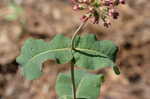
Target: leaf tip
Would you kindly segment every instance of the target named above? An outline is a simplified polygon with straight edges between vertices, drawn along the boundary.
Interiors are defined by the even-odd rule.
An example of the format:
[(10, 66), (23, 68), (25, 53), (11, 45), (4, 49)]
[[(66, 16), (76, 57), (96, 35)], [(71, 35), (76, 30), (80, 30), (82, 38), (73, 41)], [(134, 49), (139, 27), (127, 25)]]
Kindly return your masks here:
[(120, 75), (121, 72), (120, 71), (119, 67), (115, 66), (114, 65), (113, 69), (116, 75)]

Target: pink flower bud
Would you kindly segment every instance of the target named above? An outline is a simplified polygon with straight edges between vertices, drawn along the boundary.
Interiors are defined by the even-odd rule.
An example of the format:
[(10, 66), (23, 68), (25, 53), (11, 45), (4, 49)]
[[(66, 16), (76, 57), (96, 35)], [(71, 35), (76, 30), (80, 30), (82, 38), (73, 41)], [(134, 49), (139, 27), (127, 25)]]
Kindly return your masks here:
[(98, 18), (94, 17), (93, 20), (93, 24), (99, 24), (99, 18), (97, 17)]
[(83, 10), (84, 8), (84, 6), (77, 4), (78, 5), (74, 5), (73, 8), (75, 10)]
[(78, 10), (79, 9), (79, 5), (74, 5), (73, 8), (73, 10)]
[(107, 21), (110, 19), (111, 16), (113, 19), (117, 19), (119, 15), (118, 11), (115, 11), (117, 10), (113, 8), (115, 8), (120, 4), (125, 4), (125, 1), (127, 0), (70, 0), (73, 4), (73, 9), (76, 10), (84, 10), (88, 12), (89, 13), (87, 13), (81, 17), (81, 20), (84, 22), (89, 21), (87, 20), (92, 19), (92, 23), (94, 24), (98, 24), (101, 21), (105, 23), (103, 23), (105, 27), (109, 27), (111, 24), (111, 23)]
[(119, 15), (119, 13), (114, 9), (110, 9), (109, 14), (109, 16), (113, 17), (113, 19), (117, 19)]
[(126, 2), (126, 0), (120, 0), (118, 1), (122, 4), (125, 4)]
[(103, 23), (104, 27), (109, 28), (109, 26), (112, 24), (108, 21)]

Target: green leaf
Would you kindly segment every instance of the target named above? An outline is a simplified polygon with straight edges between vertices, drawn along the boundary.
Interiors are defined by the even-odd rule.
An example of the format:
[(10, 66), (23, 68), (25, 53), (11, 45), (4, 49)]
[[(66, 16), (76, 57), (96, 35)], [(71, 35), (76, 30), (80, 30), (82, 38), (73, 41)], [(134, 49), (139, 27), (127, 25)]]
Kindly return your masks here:
[(42, 73), (42, 63), (47, 60), (50, 59), (56, 60), (58, 64), (59, 63), (62, 64), (70, 61), (72, 58), (71, 50), (69, 48), (70, 39), (66, 38), (62, 35), (57, 35), (51, 42), (47, 42), (47, 43), (42, 40), (38, 40), (30, 39), (26, 41), (21, 51), (21, 55), (17, 58), (17, 62), (22, 66), (23, 71), (23, 75), (27, 77), (27, 79), (31, 80), (40, 77)]
[[(59, 98), (60, 99), (73, 99), (72, 96), (65, 95)], [(89, 99), (87, 98), (76, 98), (79, 99)]]
[(17, 62), (22, 66), (24, 76), (31, 80), (40, 77), (42, 74), (42, 63), (47, 60), (50, 59), (52, 59), (58, 61), (56, 62), (61, 64), (69, 62), (74, 56), (75, 61), (75, 65), (88, 69), (93, 69), (91, 70), (100, 69), (109, 66), (116, 66), (115, 64), (116, 56), (118, 49), (116, 45), (110, 41), (105, 41), (107, 40), (101, 41), (96, 40), (96, 39), (95, 35), (87, 35), (79, 37), (79, 35), (75, 40), (75, 44), (76, 50), (72, 51), (74, 52), (72, 53), (70, 44), (71, 42), (71, 40), (70, 39), (65, 37), (62, 35), (57, 35), (51, 42), (47, 42), (47, 43), (42, 40), (38, 40), (30, 39), (26, 41), (21, 51), (21, 55), (17, 58)]
[[(97, 99), (99, 96), (100, 92), (100, 88), (103, 81), (103, 75), (97, 75), (88, 73), (82, 70), (76, 70), (75, 72), (76, 94), (78, 99)], [(65, 74), (61, 73), (60, 73), (56, 82), (56, 91), (59, 97), (72, 96), (73, 96), (72, 89), (71, 77), (70, 73)], [(70, 99), (71, 98), (67, 98), (65, 99)], [(62, 98), (64, 99), (66, 98)]]
[(96, 36), (91, 34), (90, 35), (86, 35), (81, 37), (78, 37), (76, 40), (76, 50), (74, 54), (75, 59), (76, 63), (75, 64), (80, 67), (83, 67), (89, 69), (99, 69), (109, 66), (115, 66), (114, 61), (115, 63), (117, 52), (118, 52), (118, 48), (113, 42), (106, 40), (104, 40), (100, 41), (96, 40)]

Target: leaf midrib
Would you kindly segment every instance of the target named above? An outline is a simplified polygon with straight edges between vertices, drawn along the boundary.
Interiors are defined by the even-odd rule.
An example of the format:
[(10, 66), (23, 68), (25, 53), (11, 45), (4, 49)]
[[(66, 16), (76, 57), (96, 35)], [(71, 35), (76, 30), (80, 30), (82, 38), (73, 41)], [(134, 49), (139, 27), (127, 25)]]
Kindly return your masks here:
[(59, 49), (49, 50), (42, 52), (32, 57), (29, 61), (31, 61), (35, 58), (43, 54), (49, 53), (50, 52), (54, 52), (66, 50), (69, 50), (71, 48), (62, 48), (64, 49)]
[[(64, 48), (60, 49), (48, 50), (44, 52), (42, 52), (32, 57), (29, 61), (29, 62), (33, 60), (37, 57), (43, 54), (45, 54), (51, 52), (63, 51), (67, 50), (71, 50), (71, 48)], [(77, 50), (82, 51), (87, 51), (95, 53), (101, 53), (99, 55), (107, 58), (109, 57), (107, 56), (104, 54), (103, 54), (98, 51), (93, 50), (89, 49), (78, 48), (74, 48)]]

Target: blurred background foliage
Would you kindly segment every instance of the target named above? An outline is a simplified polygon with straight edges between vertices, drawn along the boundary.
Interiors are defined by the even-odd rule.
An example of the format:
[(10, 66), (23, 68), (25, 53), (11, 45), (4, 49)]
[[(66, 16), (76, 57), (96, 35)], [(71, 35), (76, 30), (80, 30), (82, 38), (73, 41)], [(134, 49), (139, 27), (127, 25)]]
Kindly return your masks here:
[[(45, 75), (39, 79), (34, 81), (29, 81), (25, 79), (20, 74), (20, 70), (17, 63), (16, 64), (15, 58), (19, 55), (21, 46), (25, 40), (31, 37), (43, 39), (43, 40), (47, 41), (57, 34), (63, 34), (71, 38), (73, 31), (77, 28), (80, 23), (79, 19), (82, 13), (76, 12), (73, 11), (69, 2), (69, 0), (1, 0), (0, 3), (0, 99), (57, 99), (56, 93), (54, 88), (56, 77), (59, 72), (63, 72), (68, 70), (68, 64), (60, 65), (56, 65), (54, 61), (49, 60), (44, 63), (44, 69)], [(115, 75), (110, 68), (104, 70), (92, 71), (95, 73), (104, 73), (106, 76), (106, 80), (102, 87), (100, 99), (150, 99), (150, 78), (150, 51), (149, 53), (150, 45), (150, 15), (149, 11), (150, 7), (150, 0), (128, 0), (126, 6), (120, 6), (120, 16), (118, 20), (113, 20), (112, 25), (109, 29), (104, 28), (102, 24), (96, 25), (91, 24), (87, 24), (85, 28), (82, 32), (82, 34), (91, 33), (96, 34), (99, 40), (101, 39), (112, 40), (119, 46), (120, 50), (117, 62), (121, 69), (122, 73), (120, 76), (115, 76)]]

